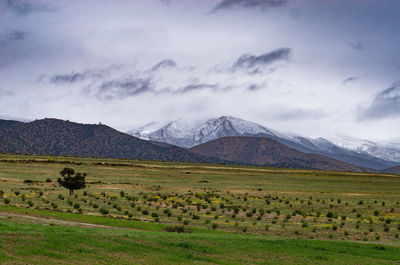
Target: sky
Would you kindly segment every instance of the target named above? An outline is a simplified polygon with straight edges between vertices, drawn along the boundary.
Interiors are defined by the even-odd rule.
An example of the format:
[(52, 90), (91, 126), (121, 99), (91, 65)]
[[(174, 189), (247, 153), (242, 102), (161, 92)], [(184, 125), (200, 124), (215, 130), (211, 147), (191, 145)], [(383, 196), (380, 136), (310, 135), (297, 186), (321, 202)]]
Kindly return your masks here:
[(85, 123), (103, 123), (124, 131), (155, 121), (208, 119), (228, 115), (259, 123), (275, 130), (311, 137), (330, 137), (344, 135), (378, 141), (400, 141), (400, 2), (396, 0), (137, 0), (0, 0), (0, 117), (31, 120), (49, 117)]

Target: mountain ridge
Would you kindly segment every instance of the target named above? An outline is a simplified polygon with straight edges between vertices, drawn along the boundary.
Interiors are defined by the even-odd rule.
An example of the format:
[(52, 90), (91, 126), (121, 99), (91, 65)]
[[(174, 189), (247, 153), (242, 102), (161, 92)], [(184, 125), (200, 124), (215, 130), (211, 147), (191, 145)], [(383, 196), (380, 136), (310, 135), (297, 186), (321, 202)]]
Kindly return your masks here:
[(145, 134), (138, 130), (132, 130), (127, 133), (140, 138), (177, 145), (183, 147), (190, 148), (209, 141), (224, 137), (237, 136), (268, 137), (300, 152), (320, 154), (334, 159), (364, 167), (372, 168), (376, 170), (382, 170), (396, 165), (396, 162), (385, 160), (367, 153), (363, 153), (341, 147), (324, 138), (318, 138), (314, 139), (298, 136), (287, 135), (268, 128), (256, 123), (230, 116), (224, 116), (214, 119), (210, 119), (203, 122), (195, 123), (185, 123), (183, 120), (171, 121), (162, 126), (159, 122), (158, 127), (152, 124), (153, 128), (146, 127)]
[(221, 159), (231, 161), (235, 161), (262, 166), (277, 167), (283, 167), (327, 170), (348, 171), (365, 172), (372, 171), (369, 169), (360, 167), (346, 163), (316, 154), (307, 154), (288, 147), (267, 137), (257, 137), (236, 136), (232, 137), (226, 137), (217, 139), (201, 144), (190, 149), (193, 152), (204, 155), (211, 154)]
[[(143, 140), (121, 132), (102, 124), (85, 124), (46, 118), (46, 119), (27, 122), (0, 120), (0, 153), (34, 154), (91, 157), (125, 158), (182, 162), (249, 165), (257, 165), (290, 168), (303, 168), (325, 170), (352, 171), (373, 171), (366, 168), (353, 165), (317, 154), (309, 154), (298, 151), (271, 138), (279, 135), (271, 131), (266, 131), (270, 137), (261, 136), (240, 136), (239, 139), (247, 139), (248, 145), (243, 145), (240, 140), (235, 140), (230, 147), (223, 145), (226, 150), (233, 150), (237, 145), (244, 149), (236, 149), (235, 152), (242, 155), (235, 157), (223, 157), (215, 149), (215, 153), (211, 152), (201, 153), (198, 148), (187, 149), (166, 143), (150, 140)], [(231, 131), (237, 133), (237, 131), (231, 123), (224, 120), (222, 125), (231, 129)], [(257, 153), (262, 151), (275, 159), (269, 160)], [(217, 138), (224, 143), (237, 136)], [(257, 154), (253, 160), (245, 158)], [(215, 140), (203, 144), (212, 145)], [(218, 127), (222, 122), (217, 122)], [(205, 130), (204, 135), (209, 131)], [(261, 144), (256, 142), (261, 140)]]
[(127, 158), (138, 159), (159, 160), (187, 162), (220, 163), (220, 159), (206, 157), (192, 153), (186, 149), (171, 145), (164, 144), (160, 145), (125, 134), (105, 125), (83, 124), (55, 119), (44, 119), (26, 123), (20, 123), (0, 122), (0, 124), (8, 124), (0, 127), (0, 153), (19, 153), (74, 156), (93, 157)]

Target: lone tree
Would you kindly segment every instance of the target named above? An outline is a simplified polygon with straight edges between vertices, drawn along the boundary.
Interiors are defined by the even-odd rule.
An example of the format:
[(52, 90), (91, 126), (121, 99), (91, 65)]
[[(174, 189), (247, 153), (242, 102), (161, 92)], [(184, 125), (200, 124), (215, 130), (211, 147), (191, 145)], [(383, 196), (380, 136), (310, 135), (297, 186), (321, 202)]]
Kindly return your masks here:
[(62, 186), (68, 189), (69, 189), (70, 195), (72, 195), (74, 190), (82, 189), (86, 187), (85, 177), (88, 175), (85, 173), (81, 173), (77, 172), (76, 175), (74, 170), (70, 168), (64, 168), (64, 169), (60, 171), (60, 176), (61, 174), (62, 178), (58, 178), (58, 183)]

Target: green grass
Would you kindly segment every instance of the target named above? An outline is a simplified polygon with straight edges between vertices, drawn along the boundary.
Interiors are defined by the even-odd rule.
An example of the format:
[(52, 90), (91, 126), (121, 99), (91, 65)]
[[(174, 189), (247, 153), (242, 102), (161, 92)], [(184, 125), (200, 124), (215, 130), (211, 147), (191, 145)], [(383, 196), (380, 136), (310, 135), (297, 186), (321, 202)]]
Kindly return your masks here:
[(278, 239), (265, 236), (225, 233), (200, 234), (195, 232), (191, 234), (181, 234), (162, 232), (136, 231), (37, 225), (0, 221), (0, 262), (5, 264), (10, 263), (49, 264), (62, 263), (87, 264), (91, 263), (102, 264), (187, 264), (191, 263), (208, 264), (396, 264), (400, 257), (400, 249), (396, 247), (357, 243), (293, 239)]
[(119, 228), (126, 228), (138, 230), (155, 231), (162, 231), (167, 226), (159, 223), (143, 222), (132, 220), (118, 219), (100, 216), (93, 216), (74, 213), (60, 212), (51, 211), (36, 209), (19, 208), (11, 206), (0, 205), (0, 212), (14, 213), (23, 214), (36, 217), (76, 222), (107, 226)]

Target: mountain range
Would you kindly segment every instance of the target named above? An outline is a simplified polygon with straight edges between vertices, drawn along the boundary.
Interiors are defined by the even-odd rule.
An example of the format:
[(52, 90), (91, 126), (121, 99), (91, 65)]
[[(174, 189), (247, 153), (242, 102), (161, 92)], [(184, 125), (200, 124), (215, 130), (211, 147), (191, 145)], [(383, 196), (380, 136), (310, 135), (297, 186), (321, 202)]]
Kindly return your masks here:
[(147, 141), (125, 134), (105, 125), (80, 124), (56, 119), (43, 119), (25, 123), (23, 122), (0, 120), (0, 153), (35, 154), (72, 156), (91, 157), (127, 158), (140, 159), (174, 161), (204, 163), (223, 163), (219, 159), (196, 154), (186, 149), (172, 145)]
[(390, 147), (379, 145), (371, 141), (364, 141), (352, 138), (336, 138), (334, 142), (321, 137), (315, 139), (281, 133), (258, 124), (241, 119), (229, 116), (223, 116), (218, 118), (208, 120), (204, 122), (189, 122), (181, 120), (159, 123), (152, 122), (144, 126), (127, 132), (129, 134), (142, 139), (167, 143), (183, 147), (190, 148), (206, 142), (224, 137), (237, 136), (267, 137), (296, 150), (305, 153), (317, 154), (329, 157), (333, 159), (363, 167), (371, 168), (377, 170), (381, 170), (398, 165), (400, 161), (400, 147)]
[[(335, 150), (324, 139), (309, 139), (284, 135), (257, 124), (230, 117), (222, 117), (203, 124), (193, 124), (189, 126), (200, 126), (201, 130), (181, 129), (175, 124), (166, 123), (162, 128), (153, 132), (147, 131), (147, 139), (143, 139), (145, 133), (142, 127), (142, 139), (116, 130), (103, 124), (83, 124), (55, 119), (46, 119), (27, 122), (0, 120), (0, 153), (35, 154), (90, 157), (125, 158), (183, 162), (225, 164), (251, 165), (275, 167), (345, 171), (377, 171), (368, 166), (362, 166), (333, 158), (313, 151), (314, 150)], [(389, 173), (397, 173), (399, 163), (382, 160), (391, 165), (384, 168)], [(170, 144), (171, 141), (188, 144), (195, 142), (201, 144), (188, 148)], [(367, 163), (368, 159), (381, 160), (365, 156), (363, 161)], [(351, 155), (355, 156), (353, 151), (347, 151)], [(160, 138), (170, 140), (160, 142)], [(310, 152), (300, 151), (300, 147)], [(356, 158), (360, 160), (361, 154)], [(152, 135), (157, 135), (158, 139)]]

